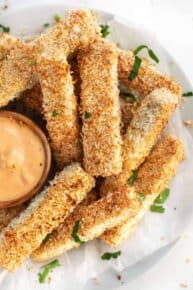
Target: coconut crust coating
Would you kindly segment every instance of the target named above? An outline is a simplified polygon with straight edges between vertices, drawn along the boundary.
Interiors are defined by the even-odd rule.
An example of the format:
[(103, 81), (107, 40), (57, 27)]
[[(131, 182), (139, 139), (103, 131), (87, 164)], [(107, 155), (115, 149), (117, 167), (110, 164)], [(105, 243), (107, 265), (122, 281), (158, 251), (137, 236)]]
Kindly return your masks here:
[(50, 238), (44, 243), (33, 253), (32, 258), (36, 261), (40, 262), (57, 256), (61, 254), (70, 249), (79, 247), (81, 243), (78, 243), (73, 239), (72, 234), (73, 228), (76, 221), (80, 221), (80, 227), (78, 230), (78, 235), (82, 241), (88, 241), (93, 239), (97, 237), (107, 229), (111, 228), (119, 224), (130, 217), (134, 215), (139, 205), (139, 201), (136, 197), (132, 188), (121, 187), (118, 192), (111, 193), (87, 206), (83, 206), (74, 211), (74, 213), (59, 226), (57, 230), (53, 232)]
[(41, 56), (50, 56), (67, 55), (72, 54), (77, 50), (94, 40), (100, 33), (100, 29), (95, 16), (91, 11), (82, 10), (78, 10), (68, 14), (65, 20), (58, 22), (45, 33), (40, 36), (36, 39), (28, 43), (25, 43), (18, 39), (14, 42), (14, 47), (6, 58), (2, 61), (0, 73), (0, 106), (4, 106), (6, 105), (23, 91), (31, 88), (37, 83), (36, 64), (37, 59)]
[(41, 243), (43, 239), (61, 223), (85, 197), (87, 192), (88, 192), (93, 188), (95, 183), (93, 178), (84, 171), (78, 163), (74, 163), (71, 165), (64, 168), (62, 172), (60, 172), (43, 192), (34, 198), (30, 204), (19, 216), (12, 220), (10, 224), (3, 230), (0, 236), (0, 264), (9, 271), (12, 271), (21, 265)]
[(10, 35), (6, 33), (1, 33), (0, 36), (0, 61), (1, 61), (7, 57), (7, 56), (14, 47), (16, 42), (17, 42), (17, 39)]
[(24, 204), (21, 205), (18, 205), (14, 207), (2, 209), (0, 209), (0, 230), (1, 232), (3, 228), (4, 228), (10, 223), (12, 219), (19, 215), (26, 207), (26, 205)]
[(105, 232), (100, 238), (104, 241), (109, 245), (113, 247), (117, 247), (124, 241), (129, 238), (130, 234), (135, 230), (138, 224), (142, 219), (145, 214), (153, 203), (156, 198), (168, 185), (171, 179), (176, 173), (177, 167), (184, 157), (184, 150), (183, 145), (180, 140), (175, 137), (171, 136), (167, 136), (158, 144), (141, 167), (138, 172), (138, 176), (134, 184), (134, 188), (136, 193), (143, 193), (145, 198), (141, 203), (141, 205), (136, 213), (136, 215), (128, 220), (112, 229)]
[(46, 125), (49, 135), (53, 152), (58, 168), (62, 169), (66, 165), (74, 161), (80, 161), (82, 153), (82, 149), (80, 139), (80, 129), (78, 117), (78, 110), (77, 99), (74, 93), (74, 87), (69, 65), (66, 60), (61, 61), (50, 59), (41, 58), (38, 62), (37, 67), (38, 74), (43, 94), (43, 104), (44, 116), (46, 120)]
[(106, 178), (103, 183), (101, 187), (100, 192), (102, 195), (108, 192), (119, 188), (119, 186), (127, 184), (128, 178), (132, 175), (132, 171), (137, 169), (144, 161), (149, 154), (152, 148), (155, 144), (164, 127), (165, 127), (172, 113), (176, 107), (179, 101), (179, 98), (168, 90), (164, 88), (155, 90), (144, 99), (143, 99), (134, 116), (123, 138), (123, 167), (122, 172), (118, 175), (114, 175)]
[(37, 83), (33, 88), (25, 90), (25, 91), (21, 93), (20, 98), (20, 100), (25, 109), (39, 116), (42, 116), (43, 112), (43, 96), (41, 88), (40, 83)]
[(81, 79), (81, 95), (80, 93), (83, 126), (82, 130), (83, 138), (83, 146), (84, 156), (83, 161), (85, 170), (95, 176), (108, 176), (114, 174), (118, 174), (121, 170), (122, 165), (121, 148), (121, 143), (120, 126), (121, 120), (119, 98), (117, 72), (117, 62), (118, 58), (116, 46), (111, 43), (101, 40), (92, 44), (80, 54), (78, 60)]
[(128, 77), (132, 69), (134, 62), (135, 57), (132, 51), (127, 51), (119, 50), (118, 73), (120, 82), (124, 84), (129, 90), (135, 90), (144, 96), (144, 97), (150, 94), (154, 90), (160, 88), (165, 88), (169, 90), (174, 94), (181, 97), (182, 91), (181, 86), (175, 80), (168, 76), (163, 74), (157, 70), (155, 66), (146, 60), (142, 60), (142, 63), (140, 67), (139, 72), (136, 78), (131, 81)]

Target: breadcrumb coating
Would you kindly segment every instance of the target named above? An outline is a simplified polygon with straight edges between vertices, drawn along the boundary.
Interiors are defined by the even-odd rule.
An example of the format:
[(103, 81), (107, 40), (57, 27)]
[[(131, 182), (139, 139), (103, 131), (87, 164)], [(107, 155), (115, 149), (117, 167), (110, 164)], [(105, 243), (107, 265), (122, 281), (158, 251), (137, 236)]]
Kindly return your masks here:
[(133, 189), (128, 187), (121, 187), (117, 192), (111, 193), (87, 206), (82, 206), (75, 210), (71, 216), (67, 219), (52, 233), (51, 237), (47, 240), (33, 253), (32, 258), (36, 261), (41, 262), (59, 255), (70, 249), (79, 247), (81, 243), (78, 243), (73, 239), (72, 234), (73, 228), (76, 221), (80, 221), (80, 227), (78, 230), (78, 235), (80, 239), (86, 242), (93, 239), (103, 233), (107, 229), (114, 227), (116, 225), (121, 223), (127, 219), (135, 214), (136, 210), (139, 206), (140, 202), (134, 193)]
[(83, 138), (83, 147), (84, 155), (83, 162), (86, 171), (95, 176), (108, 176), (114, 174), (118, 174), (121, 170), (122, 165), (121, 150), (120, 121), (121, 123), (117, 73), (117, 62), (118, 58), (116, 46), (109, 42), (100, 40), (92, 44), (79, 55), (79, 61), (78, 59), (81, 81), (81, 95), (80, 93), (83, 126), (82, 130)]
[(23, 41), (17, 39), (14, 44), (14, 47), (10, 51), (8, 55), (2, 60), (0, 72), (0, 106), (4, 106), (8, 104), (8, 102), (12, 100), (17, 97), (19, 93), (26, 89), (31, 88), (37, 81), (35, 71), (35, 63), (34, 61), (35, 57), (32, 49), (26, 45)]
[(174, 94), (181, 96), (182, 92), (181, 86), (174, 80), (170, 77), (159, 72), (154, 65), (147, 61), (143, 60), (138, 73), (137, 77), (131, 81), (128, 77), (132, 69), (134, 62), (135, 57), (132, 51), (127, 51), (119, 50), (118, 73), (120, 82), (124, 84), (128, 89), (132, 89), (137, 91), (143, 95), (143, 96), (147, 96), (149, 94), (154, 90), (160, 88), (165, 88), (169, 90)]
[(145, 214), (156, 198), (168, 185), (170, 180), (176, 173), (177, 167), (179, 163), (184, 157), (184, 150), (182, 142), (176, 138), (172, 136), (167, 136), (157, 145), (153, 151), (149, 156), (146, 161), (141, 167), (138, 172), (138, 176), (134, 184), (135, 192), (143, 193), (145, 197), (144, 201), (142, 201), (141, 205), (136, 213), (136, 215), (114, 228), (105, 232), (100, 238), (104, 241), (109, 245), (113, 247), (119, 246), (124, 240), (128, 239), (130, 235), (142, 219)]
[(43, 102), (44, 116), (46, 120), (46, 125), (49, 135), (53, 152), (58, 168), (62, 169), (66, 165), (74, 161), (80, 161), (82, 154), (82, 149), (80, 139), (80, 129), (78, 117), (78, 109), (77, 100), (74, 91), (73, 82), (69, 66), (66, 60), (60, 61), (52, 59), (41, 58), (37, 64), (37, 70), (43, 94)]
[(37, 59), (40, 55), (48, 57), (49, 56), (68, 55), (85, 46), (96, 38), (100, 33), (100, 28), (97, 22), (96, 16), (90, 11), (82, 10), (78, 10), (68, 14), (67, 18), (57, 23), (46, 32), (36, 39), (28, 43), (25, 43), (18, 39), (15, 42), (14, 48), (12, 49), (10, 53), (2, 62), (0, 73), (0, 106), (4, 106), (6, 105), (23, 91), (31, 88), (37, 83), (36, 64)]
[(10, 223), (12, 219), (19, 215), (26, 207), (26, 205), (24, 204), (21, 205), (20, 205), (13, 207), (2, 209), (0, 209), (0, 230), (1, 232), (3, 228), (4, 228)]
[(129, 125), (134, 115), (137, 108), (137, 105), (133, 104), (125, 99), (124, 97), (120, 95), (120, 99), (121, 117), (121, 121), (122, 125), (121, 132), (123, 134), (126, 132)]
[(41, 116), (43, 113), (43, 97), (41, 87), (39, 83), (37, 83), (33, 88), (29, 89), (28, 89), (22, 93), (21, 93), (20, 97), (20, 101), (23, 105), (25, 109), (31, 111), (37, 115)]
[(0, 236), (0, 264), (9, 271), (12, 271), (21, 265), (24, 260), (28, 258), (33, 251), (38, 248), (44, 238), (58, 226), (73, 210), (85, 197), (87, 192), (88, 192), (94, 187), (94, 179), (84, 171), (78, 163), (74, 163), (71, 165), (64, 168), (62, 172), (60, 172), (43, 192), (34, 198), (28, 207), (3, 230)]
[(122, 172), (118, 175), (114, 175), (106, 178), (101, 187), (100, 192), (102, 194), (112, 191), (127, 183), (128, 178), (132, 175), (132, 171), (138, 168), (149, 154), (156, 141), (163, 129), (166, 125), (179, 100), (178, 96), (173, 94), (168, 90), (164, 88), (155, 90), (144, 99), (143, 99), (132, 120), (130, 124), (126, 133), (123, 138), (123, 167)]
[(14, 47), (15, 46), (15, 42), (18, 40), (12, 36), (8, 35), (10, 34), (5, 33), (1, 33), (0, 36), (0, 60), (1, 62), (4, 58), (8, 57), (7, 56)]

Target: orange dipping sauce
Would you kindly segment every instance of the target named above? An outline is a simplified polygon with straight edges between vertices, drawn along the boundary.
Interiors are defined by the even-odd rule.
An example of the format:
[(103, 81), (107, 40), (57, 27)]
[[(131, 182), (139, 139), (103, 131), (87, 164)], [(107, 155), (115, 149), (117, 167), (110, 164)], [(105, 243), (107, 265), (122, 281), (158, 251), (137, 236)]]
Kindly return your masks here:
[[(7, 202), (20, 199), (35, 188), (40, 181), (43, 175), (44, 175), (46, 159), (46, 153), (44, 145), (40, 137), (34, 129), (33, 131), (33, 127), (28, 126), (26, 123), (13, 117), (8, 117), (5, 115), (0, 113), (0, 202)], [(33, 123), (29, 119), (29, 122)]]

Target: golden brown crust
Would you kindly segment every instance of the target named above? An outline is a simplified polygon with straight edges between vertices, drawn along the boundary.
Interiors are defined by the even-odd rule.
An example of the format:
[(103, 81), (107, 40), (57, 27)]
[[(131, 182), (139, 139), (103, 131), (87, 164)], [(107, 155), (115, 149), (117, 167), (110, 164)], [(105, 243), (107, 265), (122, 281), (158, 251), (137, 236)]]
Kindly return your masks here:
[(26, 205), (22, 204), (23, 205), (19, 205), (14, 207), (4, 209), (0, 209), (0, 230), (1, 232), (3, 228), (4, 228), (10, 223), (12, 219), (19, 215), (26, 207)]
[(137, 91), (144, 96), (146, 96), (156, 89), (161, 88), (165, 88), (169, 90), (174, 94), (181, 96), (182, 92), (181, 86), (174, 80), (170, 77), (163, 74), (158, 71), (155, 66), (145, 60), (143, 60), (141, 65), (137, 76), (134, 80), (130, 81), (128, 77), (132, 69), (134, 61), (134, 55), (132, 51), (127, 51), (119, 50), (118, 73), (120, 82), (124, 84), (128, 89), (132, 89)]
[(8, 35), (10, 34), (5, 33), (1, 33), (0, 36), (0, 61), (1, 61), (7, 57), (7, 56), (14, 47), (16, 42), (17, 42), (17, 39), (12, 36)]
[(157, 145), (153, 151), (149, 156), (146, 161), (139, 170), (137, 179), (134, 184), (135, 192), (144, 194), (145, 198), (135, 216), (129, 219), (120, 225), (112, 229), (105, 232), (101, 237), (101, 239), (111, 246), (116, 247), (120, 245), (123, 241), (127, 239), (138, 224), (155, 199), (165, 187), (167, 187), (170, 180), (176, 174), (176, 170), (179, 163), (184, 157), (184, 149), (181, 141), (176, 138), (172, 136), (167, 136)]
[(57, 230), (53, 232), (50, 238), (44, 243), (33, 253), (32, 258), (37, 261), (40, 262), (59, 255), (72, 248), (80, 246), (80, 244), (76, 242), (71, 235), (75, 222), (79, 220), (80, 222), (80, 227), (78, 231), (78, 236), (84, 241), (92, 240), (97, 237), (107, 229), (111, 228), (125, 220), (129, 217), (134, 215), (140, 203), (135, 194), (134, 193), (132, 188), (122, 187), (118, 192), (110, 193), (106, 196), (94, 202), (87, 206), (83, 206), (76, 209), (70, 217), (64, 221), (64, 223), (59, 226)]
[(55, 177), (53, 181), (48, 188), (35, 198), (22, 214), (11, 222), (2, 232), (0, 238), (0, 264), (9, 271), (12, 271), (21, 265), (21, 264), (41, 243), (48, 233), (52, 232), (73, 210), (80, 201), (85, 197), (87, 192), (91, 190), (94, 185), (94, 179), (85, 172), (77, 162), (63, 169), (59, 175)]
[[(84, 51), (79, 56), (79, 64), (81, 80), (81, 101), (83, 125), (82, 131), (83, 135), (84, 166), (86, 171), (95, 176), (108, 176), (114, 174), (118, 174), (121, 170), (122, 163), (121, 152), (120, 119), (120, 108), (118, 91), (117, 68), (117, 48), (111, 43), (100, 40), (92, 44)], [(87, 112), (90, 116), (86, 116)]]
[(118, 187), (127, 183), (127, 179), (132, 175), (132, 171), (138, 168), (149, 154), (156, 141), (163, 129), (166, 125), (179, 100), (177, 96), (171, 93), (169, 90), (163, 88), (155, 90), (148, 96), (142, 101), (133, 118), (130, 124), (126, 133), (123, 138), (123, 155), (124, 159), (122, 172), (118, 175), (106, 178), (102, 185), (100, 191), (102, 195), (110, 191), (117, 189)]
[(82, 149), (80, 139), (80, 129), (78, 117), (78, 111), (77, 100), (74, 91), (73, 83), (69, 65), (66, 60), (61, 61), (50, 59), (41, 58), (38, 62), (37, 67), (38, 74), (43, 94), (43, 100), (44, 116), (47, 122), (46, 126), (48, 131), (53, 151), (58, 167), (61, 169), (66, 165), (74, 161), (80, 161), (82, 153)]

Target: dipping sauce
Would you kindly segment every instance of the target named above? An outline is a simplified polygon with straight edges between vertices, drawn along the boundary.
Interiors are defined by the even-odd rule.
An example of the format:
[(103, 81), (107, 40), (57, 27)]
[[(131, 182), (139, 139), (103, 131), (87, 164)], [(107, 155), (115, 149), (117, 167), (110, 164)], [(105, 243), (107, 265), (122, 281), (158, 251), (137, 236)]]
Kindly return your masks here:
[(35, 188), (41, 179), (45, 171), (46, 153), (43, 142), (40, 137), (35, 130), (24, 122), (18, 119), (11, 116), (4, 116), (0, 111), (0, 202), (7, 202), (19, 199), (31, 191)]

